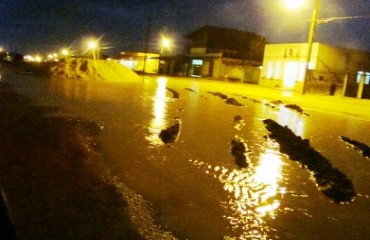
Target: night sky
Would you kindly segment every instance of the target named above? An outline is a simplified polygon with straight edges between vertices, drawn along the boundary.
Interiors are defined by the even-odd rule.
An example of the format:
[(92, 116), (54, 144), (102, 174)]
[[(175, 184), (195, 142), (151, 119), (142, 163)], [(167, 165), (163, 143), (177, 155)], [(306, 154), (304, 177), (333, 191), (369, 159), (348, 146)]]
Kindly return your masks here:
[[(23, 54), (46, 53), (57, 51), (64, 47), (70, 47), (77, 52), (82, 51), (85, 42), (88, 37), (101, 38), (101, 43), (105, 48), (104, 52), (109, 55), (117, 54), (122, 51), (144, 51), (149, 17), (151, 21), (149, 51), (158, 51), (160, 34), (174, 38), (175, 46), (174, 52), (181, 52), (184, 42), (182, 36), (205, 24), (238, 29), (253, 32), (265, 36), (270, 43), (288, 42), (306, 42), (312, 10), (313, 0), (307, 0), (307, 6), (295, 11), (289, 11), (284, 8), (281, 0), (130, 0), (0, 0), (0, 46), (9, 51), (16, 51)], [(364, 18), (340, 20), (318, 25), (316, 41), (333, 45), (370, 51), (370, 17)], [(321, 0), (320, 18), (348, 16), (359, 16), (370, 15), (370, 0)]]

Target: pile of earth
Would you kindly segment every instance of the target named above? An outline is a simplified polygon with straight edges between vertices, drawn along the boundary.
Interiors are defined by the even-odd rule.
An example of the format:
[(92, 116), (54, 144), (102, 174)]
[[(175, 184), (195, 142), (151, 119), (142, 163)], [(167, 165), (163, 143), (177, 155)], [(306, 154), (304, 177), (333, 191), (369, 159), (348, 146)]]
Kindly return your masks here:
[(71, 58), (66, 61), (62, 61), (50, 68), (51, 73), (55, 76), (59, 76), (69, 78), (74, 78), (87, 80), (92, 79), (102, 80), (109, 81), (135, 81), (140, 79), (138, 75), (135, 72), (119, 63), (118, 61), (112, 60), (96, 60), (84, 58)]
[(332, 165), (329, 160), (323, 156), (310, 145), (309, 140), (303, 139), (299, 136), (296, 136), (292, 130), (287, 127), (283, 127), (272, 119), (267, 119), (263, 121), (269, 133), (269, 137), (277, 141), (280, 145), (280, 151), (288, 155), (291, 160), (299, 162), (313, 174), (313, 178), (320, 191), (335, 202), (340, 203), (351, 202), (354, 198), (356, 194), (351, 180), (343, 173)]

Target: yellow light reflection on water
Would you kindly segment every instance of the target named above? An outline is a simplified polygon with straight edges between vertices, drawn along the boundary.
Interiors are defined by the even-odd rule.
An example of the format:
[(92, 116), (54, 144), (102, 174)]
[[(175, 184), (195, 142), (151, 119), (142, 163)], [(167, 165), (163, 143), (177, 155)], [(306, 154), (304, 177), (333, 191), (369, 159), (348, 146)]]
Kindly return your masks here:
[(280, 196), (279, 195), (285, 191), (280, 187), (280, 183), (282, 176), (282, 161), (278, 153), (269, 150), (260, 155), (260, 157), (256, 167), (250, 166), (246, 169), (235, 169), (224, 176), (220, 176), (220, 180), (224, 183), (224, 187), (230, 194), (231, 199), (229, 201), (230, 206), (234, 213), (228, 217), (234, 228), (240, 228), (244, 231), (243, 236), (246, 237), (255, 237), (261, 239), (266, 238), (269, 230), (268, 226), (265, 223), (264, 217), (269, 216), (273, 219), (276, 215), (276, 211), (280, 205)]
[[(272, 229), (267, 225), (266, 220), (267, 215), (271, 219), (275, 219), (280, 203), (281, 197), (285, 192), (285, 188), (281, 187), (282, 175), (282, 169), (283, 163), (279, 153), (273, 150), (276, 146), (272, 142), (268, 142), (265, 151), (261, 153), (255, 166), (251, 165), (244, 169), (237, 169), (230, 170), (224, 167), (206, 165), (206, 173), (215, 177), (223, 184), (224, 188), (229, 194), (229, 198), (225, 205), (230, 211), (226, 217), (230, 223), (231, 226), (239, 236), (235, 237), (228, 236), (228, 239), (268, 239), (268, 234)], [(205, 163), (193, 161), (193, 164), (199, 167), (204, 167)]]
[(297, 135), (303, 137), (305, 130), (305, 120), (302, 116), (302, 114), (296, 112), (285, 107), (281, 107), (278, 114), (277, 119), (278, 123), (283, 126), (287, 126)]
[(151, 123), (151, 127), (156, 129), (161, 128), (163, 127), (164, 123), (164, 119), (166, 108), (166, 87), (167, 79), (165, 78), (158, 78), (157, 83), (158, 83), (155, 96), (154, 99), (153, 109), (153, 113), (154, 117)]
[(259, 164), (256, 168), (256, 171), (253, 177), (255, 182), (265, 186), (265, 190), (260, 192), (260, 206), (256, 207), (256, 211), (262, 215), (262, 216), (269, 215), (274, 218), (275, 214), (275, 210), (280, 206), (280, 202), (277, 200), (268, 201), (277, 195), (279, 190), (279, 183), (282, 177), (281, 169), (282, 161), (279, 155), (275, 153), (269, 152), (265, 152), (267, 153), (262, 154), (260, 158)]
[(166, 91), (167, 79), (163, 77), (157, 79), (157, 85), (156, 92), (153, 99), (153, 110), (152, 108), (153, 119), (151, 120), (149, 128), (150, 134), (146, 139), (155, 145), (159, 145), (163, 142), (159, 139), (158, 135), (162, 129), (163, 129), (166, 124), (165, 118), (166, 112), (166, 103), (167, 105), (166, 96)]

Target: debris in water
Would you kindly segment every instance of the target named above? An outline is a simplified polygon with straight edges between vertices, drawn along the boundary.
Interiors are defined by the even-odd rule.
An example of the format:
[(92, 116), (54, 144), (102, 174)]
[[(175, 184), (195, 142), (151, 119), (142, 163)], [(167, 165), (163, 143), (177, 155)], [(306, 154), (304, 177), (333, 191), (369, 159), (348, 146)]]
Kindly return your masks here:
[(167, 128), (168, 129), (161, 130), (160, 134), (159, 132), (159, 137), (162, 141), (162, 142), (166, 144), (174, 142), (178, 139), (180, 133), (181, 125), (181, 118), (180, 120), (177, 116), (175, 119), (175, 124)]
[(179, 93), (173, 89), (171, 88), (166, 87), (166, 89), (172, 93), (173, 94), (173, 98), (178, 99), (179, 99)]
[(283, 103), (282, 102), (281, 100), (275, 100), (270, 102), (272, 103), (271, 104), (275, 105), (279, 105)]
[(228, 99), (228, 96), (224, 94), (217, 92), (207, 92), (210, 94), (214, 96), (219, 97), (222, 99), (226, 99), (224, 100)]
[(280, 151), (288, 155), (291, 160), (299, 162), (312, 172), (316, 183), (320, 191), (324, 193), (328, 197), (332, 199), (337, 203), (346, 202), (351, 202), (355, 196), (355, 192), (352, 181), (345, 177), (347, 176), (332, 166), (330, 162), (318, 152), (311, 147), (308, 140), (304, 140), (300, 137), (295, 135), (287, 126), (283, 127), (276, 122), (270, 119), (267, 119), (263, 121), (266, 127), (269, 132), (269, 136), (277, 141), (280, 145)]
[(234, 138), (231, 142), (232, 147), (231, 152), (231, 153), (234, 157), (236, 165), (240, 168), (247, 168), (248, 166), (248, 159), (247, 154), (248, 150), (247, 146), (243, 140), (243, 139), (238, 138)]
[(234, 121), (235, 123), (239, 123), (243, 120), (241, 116), (239, 115), (238, 115), (234, 117)]
[(185, 88), (185, 90), (192, 92), (198, 92), (190, 88)]
[(237, 99), (232, 98), (228, 98), (226, 101), (227, 104), (229, 104), (237, 106), (245, 106), (236, 100)]
[(240, 106), (245, 106), (239, 102), (235, 99), (234, 98), (230, 98), (226, 95), (218, 92), (207, 92), (210, 94), (214, 96), (220, 97), (222, 99), (226, 100), (226, 103), (231, 105)]
[(286, 104), (285, 107), (298, 112), (302, 114), (303, 114), (303, 109), (299, 106), (295, 104)]
[(238, 130), (241, 130), (245, 125), (243, 118), (239, 115), (238, 115), (234, 117), (234, 128)]
[(349, 138), (344, 136), (341, 136), (341, 140), (345, 142), (354, 148), (354, 149), (359, 151), (363, 156), (369, 158), (370, 160), (370, 148), (369, 146), (365, 144)]

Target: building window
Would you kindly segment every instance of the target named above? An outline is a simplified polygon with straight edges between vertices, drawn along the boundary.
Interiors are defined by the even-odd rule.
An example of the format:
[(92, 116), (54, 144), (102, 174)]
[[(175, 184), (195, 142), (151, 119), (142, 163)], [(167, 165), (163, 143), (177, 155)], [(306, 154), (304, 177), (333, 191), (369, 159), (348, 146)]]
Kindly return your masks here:
[(299, 81), (303, 82), (304, 80), (306, 69), (306, 64), (305, 62), (301, 62), (300, 64), (298, 77), (298, 81)]
[(301, 49), (295, 48), (286, 48), (284, 52), (284, 57), (287, 58), (294, 58), (301, 57)]
[(268, 62), (267, 67), (266, 74), (266, 78), (272, 78), (273, 74), (273, 62)]
[(199, 59), (193, 59), (192, 62), (193, 65), (203, 65), (203, 60)]
[(298, 79), (297, 78), (299, 77), (300, 63), (295, 61), (290, 61), (292, 62), (286, 62), (285, 65), (284, 75), (283, 84), (284, 87), (293, 87)]
[(365, 77), (365, 84), (368, 85), (370, 84), (370, 72), (359, 71), (357, 75), (357, 77), (356, 82), (359, 83), (360, 83), (362, 77)]
[(281, 62), (276, 62), (274, 76), (275, 79), (280, 79), (281, 77), (280, 78), (281, 68)]

